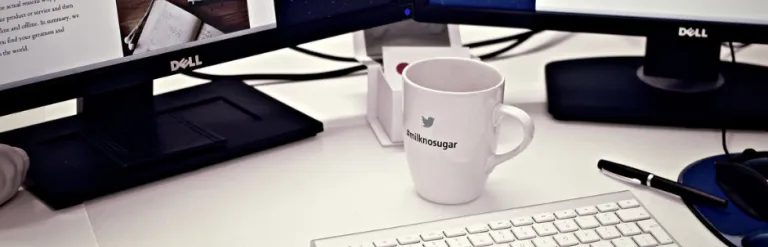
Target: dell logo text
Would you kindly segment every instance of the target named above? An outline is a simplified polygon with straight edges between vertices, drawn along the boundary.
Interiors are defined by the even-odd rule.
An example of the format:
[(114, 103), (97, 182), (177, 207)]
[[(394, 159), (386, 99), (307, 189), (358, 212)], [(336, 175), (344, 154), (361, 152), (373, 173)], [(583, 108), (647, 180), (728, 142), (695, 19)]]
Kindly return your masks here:
[(701, 28), (690, 28), (680, 27), (678, 32), (678, 36), (683, 37), (702, 38), (706, 38), (708, 37), (706, 29)]
[(183, 59), (176, 61), (172, 61), (170, 62), (171, 70), (172, 72), (180, 69), (193, 68), (197, 66), (202, 65), (202, 63), (199, 59), (198, 54), (193, 57), (183, 58)]

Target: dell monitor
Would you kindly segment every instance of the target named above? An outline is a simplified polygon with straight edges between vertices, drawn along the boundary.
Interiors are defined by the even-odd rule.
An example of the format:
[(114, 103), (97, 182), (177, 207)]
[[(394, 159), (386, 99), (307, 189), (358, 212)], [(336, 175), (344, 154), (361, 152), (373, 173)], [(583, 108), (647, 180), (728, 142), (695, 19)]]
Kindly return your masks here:
[[(550, 62), (545, 69), (548, 109), (555, 119), (706, 128), (765, 129), (768, 124), (768, 84), (768, 69), (760, 66), (731, 62), (731, 57), (721, 62), (721, 49), (727, 49), (728, 42), (755, 43), (768, 43), (768, 1), (752, 0), (719, 1), (713, 0), (653, 0), (643, 1), (621, 0), (608, 1), (590, 0), (415, 0), (414, 17), (416, 21), (514, 27), (542, 30), (556, 30), (642, 36), (646, 37), (645, 57), (599, 57)], [(600, 49), (601, 44), (595, 44), (588, 49)]]
[(24, 149), (30, 157), (30, 166), (24, 187), (53, 209), (65, 208), (98, 197), (258, 151), (314, 136), (323, 130), (322, 123), (237, 80), (223, 79), (153, 97), (152, 84), (154, 79), (300, 44), (349, 32), (396, 22), (410, 17), (411, 2), (394, 0), (323, 0), (301, 1), (263, 0), (104, 0), (83, 2), (70, 0), (0, 0), (0, 116), (77, 98), (78, 112), (73, 116), (0, 133), (0, 142)]

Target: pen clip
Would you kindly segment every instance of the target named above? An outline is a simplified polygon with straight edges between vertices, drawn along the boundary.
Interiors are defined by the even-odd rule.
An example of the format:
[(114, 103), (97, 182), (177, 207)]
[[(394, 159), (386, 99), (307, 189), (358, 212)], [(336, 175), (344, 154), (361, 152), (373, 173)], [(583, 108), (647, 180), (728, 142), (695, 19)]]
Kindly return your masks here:
[(602, 172), (606, 175), (615, 179), (621, 180), (626, 182), (635, 183), (639, 185), (643, 185), (642, 181), (638, 180), (640, 179), (635, 179), (622, 176), (609, 171), (605, 169), (601, 169), (601, 173)]

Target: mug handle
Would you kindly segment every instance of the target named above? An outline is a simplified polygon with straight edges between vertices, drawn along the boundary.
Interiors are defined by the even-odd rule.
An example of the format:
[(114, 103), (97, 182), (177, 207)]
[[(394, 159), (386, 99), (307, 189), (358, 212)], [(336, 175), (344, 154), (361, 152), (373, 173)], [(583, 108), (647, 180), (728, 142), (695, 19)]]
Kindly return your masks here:
[(517, 120), (522, 125), (523, 131), (523, 139), (517, 147), (510, 151), (503, 153), (495, 153), (490, 159), (487, 169), (487, 173), (491, 173), (498, 165), (518, 155), (527, 148), (533, 139), (534, 131), (535, 130), (533, 121), (527, 113), (517, 107), (501, 104), (494, 110), (494, 120), (499, 118), (499, 121), (495, 121), (495, 125), (499, 125), (506, 116)]

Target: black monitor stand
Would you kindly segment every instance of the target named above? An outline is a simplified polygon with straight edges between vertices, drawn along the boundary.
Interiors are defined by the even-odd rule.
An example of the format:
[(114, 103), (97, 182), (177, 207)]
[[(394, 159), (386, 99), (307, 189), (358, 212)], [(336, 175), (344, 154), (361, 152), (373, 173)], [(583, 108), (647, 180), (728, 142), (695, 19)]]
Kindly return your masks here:
[(668, 126), (695, 128), (725, 128), (763, 130), (768, 129), (768, 68), (754, 65), (731, 63), (730, 58), (721, 62), (721, 43), (716, 40), (670, 36), (649, 36), (646, 41), (645, 57), (611, 57), (582, 59), (552, 62), (545, 68), (549, 112), (557, 120), (568, 120)]
[[(323, 131), (322, 123), (274, 99), (239, 80), (225, 79), (153, 97), (152, 83), (148, 82), (120, 90), (98, 93), (82, 98), (79, 102), (79, 114), (73, 116), (0, 134), (0, 142), (19, 147), (25, 150), (30, 156), (30, 167), (24, 187), (55, 210), (79, 204), (84, 201), (211, 165), (233, 158), (311, 137)], [(251, 164), (256, 165), (280, 165), (276, 164)]]

